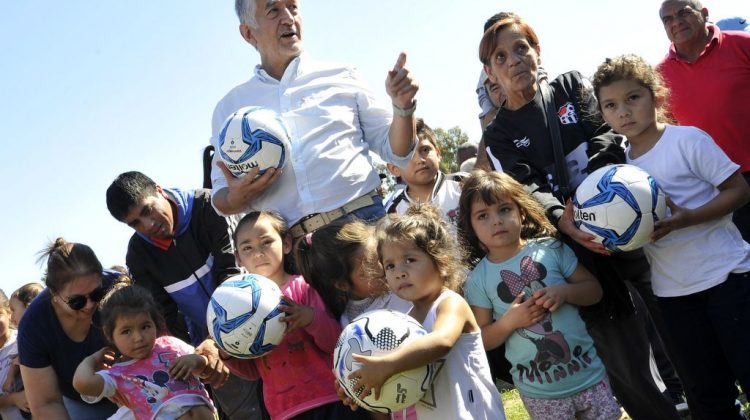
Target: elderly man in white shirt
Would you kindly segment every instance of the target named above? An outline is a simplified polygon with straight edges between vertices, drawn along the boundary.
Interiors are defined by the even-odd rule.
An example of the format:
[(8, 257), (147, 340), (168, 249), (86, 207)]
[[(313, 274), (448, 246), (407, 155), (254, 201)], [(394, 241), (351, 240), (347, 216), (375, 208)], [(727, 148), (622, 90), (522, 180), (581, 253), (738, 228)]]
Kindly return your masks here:
[(293, 227), (292, 234), (298, 237), (339, 217), (369, 209), (368, 217), (383, 216), (382, 204), (376, 190), (381, 182), (368, 153), (371, 149), (384, 160), (397, 165), (404, 165), (409, 161), (415, 140), (415, 97), (418, 86), (405, 67), (406, 57), (402, 52), (386, 79), (386, 90), (392, 101), (393, 111), (378, 105), (356, 71), (352, 67), (322, 64), (312, 60), (302, 49), (302, 24), (298, 0), (236, 0), (235, 7), (241, 23), (239, 29), (244, 39), (259, 51), (261, 62), (250, 80), (234, 88), (219, 102), (214, 111), (211, 142), (216, 147), (220, 128), (227, 117), (241, 107), (254, 105), (276, 110), (287, 124), (291, 134), (292, 158), (289, 165), (283, 171), (270, 169), (256, 179), (257, 171), (240, 178), (234, 178), (215, 154), (212, 171), (213, 203), (218, 212), (227, 215), (262, 209), (279, 211)]

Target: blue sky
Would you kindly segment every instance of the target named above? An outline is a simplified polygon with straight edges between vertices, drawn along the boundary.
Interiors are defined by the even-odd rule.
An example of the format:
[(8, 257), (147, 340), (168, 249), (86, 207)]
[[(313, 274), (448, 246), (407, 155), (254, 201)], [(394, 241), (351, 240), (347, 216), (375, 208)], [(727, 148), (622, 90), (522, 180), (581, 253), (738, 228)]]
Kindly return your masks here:
[[(120, 1), (79, 0), (72, 2), (0, 2), (0, 177), (3, 181), (5, 199), (0, 209), (0, 288), (8, 292), (43, 275), (35, 254), (57, 236), (91, 245), (105, 266), (124, 263), (125, 250), (131, 230), (108, 215), (104, 198), (105, 189), (120, 172), (139, 169), (164, 186), (199, 187), (202, 179), (201, 151), (208, 142), (213, 106), (230, 88), (248, 79), (259, 60), (256, 51), (239, 36), (232, 2), (196, 0)], [(301, 2), (305, 48), (318, 59), (355, 64), (375, 92), (387, 99), (382, 82), (401, 50), (408, 53), (407, 65), (421, 84), (417, 114), (434, 127), (460, 126), (476, 142), (480, 135), (474, 91), (480, 69), (477, 50), (485, 19), (500, 10), (516, 11), (533, 25), (541, 40), (543, 64), (552, 76), (574, 68), (589, 76), (606, 56), (635, 52), (655, 64), (665, 53), (669, 45), (658, 18), (658, 0), (634, 0), (623, 2), (573, 0), (565, 2), (508, 0), (504, 1), (392, 0), (349, 1), (313, 0)], [(750, 14), (750, 4), (745, 0), (712, 0), (704, 3), (713, 18)]]

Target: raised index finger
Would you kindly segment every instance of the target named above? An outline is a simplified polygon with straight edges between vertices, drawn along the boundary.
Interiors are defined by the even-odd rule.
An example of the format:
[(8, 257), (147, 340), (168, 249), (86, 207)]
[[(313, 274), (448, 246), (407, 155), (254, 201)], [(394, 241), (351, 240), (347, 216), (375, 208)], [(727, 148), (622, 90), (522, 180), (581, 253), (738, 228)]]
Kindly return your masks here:
[(395, 73), (402, 69), (405, 66), (406, 62), (406, 54), (403, 52), (401, 52), (393, 68), (392, 72)]

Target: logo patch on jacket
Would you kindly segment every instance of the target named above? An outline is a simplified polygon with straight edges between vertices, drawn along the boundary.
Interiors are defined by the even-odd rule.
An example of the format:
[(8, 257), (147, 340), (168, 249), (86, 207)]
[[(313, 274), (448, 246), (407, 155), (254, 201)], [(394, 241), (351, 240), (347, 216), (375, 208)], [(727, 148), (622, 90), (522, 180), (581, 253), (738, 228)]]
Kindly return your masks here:
[(530, 143), (530, 139), (526, 136), (525, 137), (521, 139), (517, 139), (513, 140), (513, 142), (517, 148), (525, 147), (529, 147)]
[(574, 124), (578, 121), (576, 113), (574, 106), (571, 101), (566, 103), (566, 104), (559, 108), (558, 112), (558, 116), (562, 124), (568, 125), (569, 124)]

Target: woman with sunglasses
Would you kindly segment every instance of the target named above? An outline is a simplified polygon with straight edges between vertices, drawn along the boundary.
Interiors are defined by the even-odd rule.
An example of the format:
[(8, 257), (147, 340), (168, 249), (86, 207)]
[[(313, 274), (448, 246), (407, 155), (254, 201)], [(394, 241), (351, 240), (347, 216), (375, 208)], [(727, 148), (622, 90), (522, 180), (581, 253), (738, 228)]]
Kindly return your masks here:
[(104, 419), (114, 413), (117, 407), (108, 400), (94, 405), (85, 404), (72, 386), (72, 377), (77, 366), (84, 358), (105, 346), (106, 342), (98, 325), (97, 305), (111, 285), (120, 279), (121, 274), (113, 271), (103, 271), (102, 266), (91, 248), (82, 244), (66, 242), (63, 238), (59, 238), (42, 252), (41, 259), (47, 262), (45, 281), (47, 288), (31, 303), (19, 324), (18, 347), (22, 378), (25, 385), (27, 398), (33, 417), (43, 419)]

